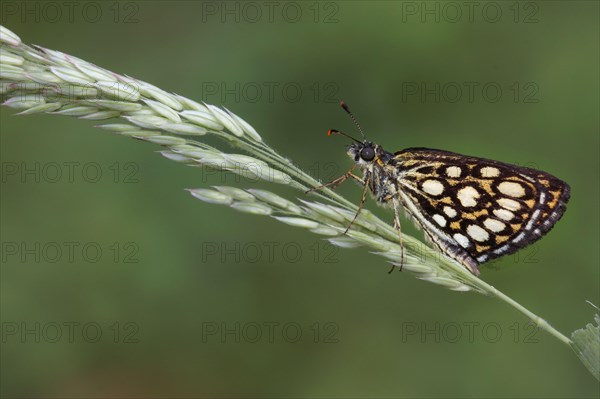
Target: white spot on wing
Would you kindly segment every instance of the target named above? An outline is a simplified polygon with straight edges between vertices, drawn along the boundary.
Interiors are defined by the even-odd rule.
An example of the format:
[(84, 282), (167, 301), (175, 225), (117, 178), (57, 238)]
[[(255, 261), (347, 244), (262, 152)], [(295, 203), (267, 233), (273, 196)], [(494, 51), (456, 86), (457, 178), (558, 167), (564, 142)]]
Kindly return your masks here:
[(453, 235), (454, 240), (461, 246), (464, 248), (468, 248), (470, 246), (470, 242), (468, 238), (465, 236), (459, 233), (457, 233)]
[(474, 207), (477, 203), (476, 199), (480, 196), (476, 189), (470, 186), (467, 186), (460, 189), (457, 194), (458, 199), (464, 207)]
[(456, 210), (448, 206), (444, 206), (443, 210), (445, 214), (451, 218), (455, 217), (457, 214)]
[(436, 214), (431, 217), (442, 227), (446, 226), (447, 221), (446, 220), (442, 215)]
[(507, 210), (503, 209), (495, 209), (493, 212), (495, 216), (496, 216), (501, 219), (506, 221), (510, 221), (513, 217), (514, 219), (514, 214), (511, 212)]
[(514, 182), (505, 181), (498, 185), (498, 190), (502, 193), (509, 196), (514, 197), (522, 197), (525, 193), (525, 189), (520, 183)]
[(497, 201), (500, 206), (508, 210), (513, 211), (519, 210), (521, 206), (517, 201), (511, 199), (505, 198), (501, 198), (497, 200)]
[(427, 193), (435, 196), (439, 195), (444, 191), (444, 187), (442, 183), (436, 180), (432, 180), (431, 179), (424, 181), (422, 184), (422, 189)]
[(525, 227), (526, 230), (530, 230), (535, 222), (536, 222), (539, 216), (540, 212), (540, 210), (538, 209), (534, 211), (530, 219)]
[(485, 167), (481, 168), (480, 172), (482, 177), (487, 178), (495, 177), (499, 176), (500, 172), (497, 168), (487, 166), (489, 167)]
[(489, 233), (485, 230), (479, 226), (475, 225), (469, 225), (467, 228), (467, 232), (469, 236), (475, 240), (481, 242), (483, 242), (489, 239)]
[(525, 233), (523, 232), (521, 232), (513, 241), (514, 243), (515, 241), (515, 243), (520, 241), (525, 237)]
[(500, 254), (506, 251), (507, 249), (508, 251), (509, 245), (505, 245), (501, 247), (493, 251), (495, 252), (493, 253)]
[(497, 220), (495, 219), (489, 218), (484, 221), (484, 226), (489, 230), (493, 232), (499, 232), (505, 229), (506, 225), (504, 223)]
[(446, 168), (446, 172), (447, 176), (452, 178), (456, 178), (460, 177), (461, 173), (461, 168), (457, 166), (451, 166)]

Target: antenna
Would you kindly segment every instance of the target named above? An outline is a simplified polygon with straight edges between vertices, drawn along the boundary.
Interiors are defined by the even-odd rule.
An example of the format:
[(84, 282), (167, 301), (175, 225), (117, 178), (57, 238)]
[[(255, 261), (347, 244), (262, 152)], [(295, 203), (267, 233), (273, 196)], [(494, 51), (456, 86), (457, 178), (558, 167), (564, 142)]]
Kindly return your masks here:
[(364, 140), (366, 140), (366, 136), (360, 125), (357, 120), (344, 101), (342, 101), (341, 100), (340, 105), (349, 115), (360, 132)]
[(330, 136), (334, 134), (341, 135), (346, 137), (360, 144), (362, 144), (360, 141), (347, 134), (342, 132), (335, 129), (330, 129), (327, 134)]

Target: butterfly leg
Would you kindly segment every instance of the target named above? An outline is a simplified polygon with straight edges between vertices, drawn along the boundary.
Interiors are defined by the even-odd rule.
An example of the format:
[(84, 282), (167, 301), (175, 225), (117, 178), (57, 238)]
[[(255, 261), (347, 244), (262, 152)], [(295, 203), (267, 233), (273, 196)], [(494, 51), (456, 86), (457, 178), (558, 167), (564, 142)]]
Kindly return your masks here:
[(362, 179), (352, 173), (354, 169), (354, 165), (350, 170), (341, 176), (329, 182), (317, 187), (312, 188), (304, 192), (307, 194), (314, 191), (317, 191), (326, 187), (331, 187), (333, 188), (337, 186), (345, 181), (349, 178), (351, 177), (363, 183)]
[(359, 215), (363, 208), (364, 204), (366, 200), (367, 192), (369, 187), (369, 183), (368, 181), (369, 177), (368, 175), (366, 176), (364, 181), (357, 177), (357, 176), (351, 175), (356, 179), (358, 179), (362, 184), (363, 182), (364, 186), (360, 203), (357, 212), (354, 217), (350, 223), (347, 227), (343, 234), (345, 235), (357, 219)]
[[(400, 220), (399, 213), (399, 204), (397, 199), (393, 197), (392, 201), (394, 212), (394, 228), (398, 231), (400, 248), (400, 271), (402, 271), (404, 255), (403, 241), (402, 237)], [(388, 273), (392, 272), (396, 266), (394, 264)]]

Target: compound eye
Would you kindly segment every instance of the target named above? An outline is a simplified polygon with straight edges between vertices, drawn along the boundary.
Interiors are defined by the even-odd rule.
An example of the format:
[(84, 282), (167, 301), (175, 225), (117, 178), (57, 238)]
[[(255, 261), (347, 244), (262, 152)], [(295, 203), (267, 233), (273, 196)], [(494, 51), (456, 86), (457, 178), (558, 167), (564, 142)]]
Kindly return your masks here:
[(371, 147), (367, 147), (363, 148), (360, 154), (361, 158), (366, 161), (371, 161), (374, 159), (375, 155), (374, 149)]

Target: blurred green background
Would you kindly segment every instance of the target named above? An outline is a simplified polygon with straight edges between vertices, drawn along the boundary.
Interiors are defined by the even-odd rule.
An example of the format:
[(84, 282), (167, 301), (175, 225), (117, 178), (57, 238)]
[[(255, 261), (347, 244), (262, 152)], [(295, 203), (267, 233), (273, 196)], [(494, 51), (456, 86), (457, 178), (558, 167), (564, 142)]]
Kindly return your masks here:
[[(403, 273), (387, 274), (388, 264), (363, 249), (335, 249), (319, 237), (264, 217), (249, 215), (195, 200), (182, 189), (222, 185), (255, 188), (257, 184), (171, 162), (156, 153), (159, 147), (120, 137), (91, 127), (96, 123), (51, 115), (13, 117), (14, 111), (1, 108), (1, 316), (2, 322), (1, 397), (536, 397), (599, 397), (598, 384), (569, 349), (545, 333), (532, 331), (525, 318), (503, 303), (472, 293), (451, 292)], [(596, 1), (475, 2), (472, 9), (459, 2), (229, 2), (76, 2), (72, 12), (58, 1), (60, 15), (40, 2), (2, 2), (1, 22), (25, 41), (69, 53), (113, 71), (130, 75), (184, 96), (229, 108), (252, 124), (271, 145), (320, 179), (331, 179), (350, 166), (342, 138), (326, 138), (329, 127), (356, 132), (336, 101), (347, 100), (371, 139), (392, 151), (414, 146), (437, 148), (541, 168), (567, 181), (573, 189), (567, 213), (550, 234), (534, 246), (482, 268), (482, 278), (543, 317), (566, 335), (590, 322), (595, 310), (584, 301), (599, 303), (599, 7)], [(361, 189), (350, 183), (338, 191), (357, 202)], [(391, 222), (392, 214), (369, 201), (367, 207)], [(292, 197), (304, 197), (276, 186), (258, 185)], [(423, 237), (407, 222), (404, 231)]]

